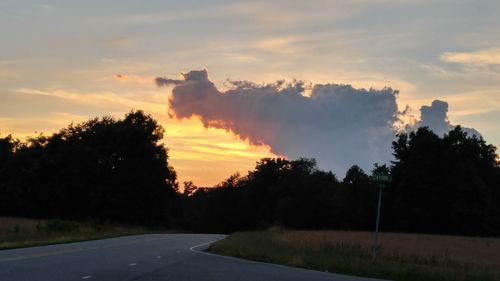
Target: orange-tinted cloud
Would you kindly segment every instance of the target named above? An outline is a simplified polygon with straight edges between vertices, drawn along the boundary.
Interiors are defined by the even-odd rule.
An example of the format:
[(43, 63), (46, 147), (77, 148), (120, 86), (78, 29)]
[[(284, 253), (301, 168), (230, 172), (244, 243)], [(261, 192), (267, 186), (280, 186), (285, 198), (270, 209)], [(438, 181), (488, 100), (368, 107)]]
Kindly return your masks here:
[(441, 60), (448, 62), (475, 65), (488, 65), (495, 64), (500, 65), (500, 48), (493, 48), (483, 49), (475, 51), (469, 52), (446, 52), (441, 55)]
[(299, 80), (289, 84), (281, 81), (271, 84), (258, 85), (247, 81), (228, 81), (233, 86), (225, 92), (220, 92), (209, 79), (207, 70), (184, 73), (184, 79), (157, 78), (156, 82), (159, 86), (174, 85), (169, 103), (169, 109), (172, 117), (179, 119), (198, 117), (205, 127), (223, 129), (254, 145), (268, 145), (273, 153), (287, 156), (291, 158), (308, 157), (316, 158), (321, 169), (328, 169), (343, 174), (350, 165), (357, 164), (368, 170), (374, 162), (388, 162), (391, 158), (390, 146), (396, 132), (392, 125), (397, 119), (396, 91), (389, 88), (378, 90), (356, 89), (349, 85), (328, 84), (312, 86), (310, 95), (306, 96), (306, 85)]
[(156, 78), (152, 77), (146, 77), (135, 75), (128, 75), (122, 74), (118, 74), (114, 76), (115, 80), (116, 80), (120, 82), (130, 83), (147, 84), (151, 84), (154, 80)]

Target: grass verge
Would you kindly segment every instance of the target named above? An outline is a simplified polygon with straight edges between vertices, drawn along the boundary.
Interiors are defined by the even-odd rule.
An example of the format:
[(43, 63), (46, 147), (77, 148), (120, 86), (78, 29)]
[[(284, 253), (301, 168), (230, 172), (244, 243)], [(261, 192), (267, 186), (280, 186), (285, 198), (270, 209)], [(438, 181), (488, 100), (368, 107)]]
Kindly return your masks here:
[(0, 250), (52, 244), (66, 243), (73, 242), (107, 238), (128, 235), (133, 235), (151, 233), (156, 231), (139, 226), (122, 226), (107, 224), (100, 224), (92, 222), (77, 222), (57, 220), (37, 220), (21, 218), (0, 217)]
[[(371, 255), (371, 249), (366, 239), (371, 237), (369, 232), (326, 231), (291, 231), (279, 229), (273, 229), (268, 231), (235, 233), (226, 239), (213, 244), (208, 250), (214, 253), (238, 257), (252, 260), (275, 263), (318, 270), (361, 276), (402, 281), (439, 281), (443, 280), (478, 281), (500, 280), (500, 268), (496, 262), (485, 256), (484, 260), (478, 259), (474, 252), (470, 252), (471, 259), (455, 254), (457, 249), (448, 249), (437, 244), (457, 237), (447, 236), (408, 234), (382, 234), (381, 240), (393, 239), (393, 245), (405, 244), (410, 240), (414, 242), (411, 248), (391, 249), (391, 243), (381, 244), (381, 254), (375, 261)], [(495, 252), (496, 243), (500, 243), (500, 239), (486, 239), (483, 246), (491, 248), (497, 260), (500, 252)], [(478, 238), (460, 237), (465, 245), (474, 244)], [(480, 252), (484, 249), (476, 249)]]

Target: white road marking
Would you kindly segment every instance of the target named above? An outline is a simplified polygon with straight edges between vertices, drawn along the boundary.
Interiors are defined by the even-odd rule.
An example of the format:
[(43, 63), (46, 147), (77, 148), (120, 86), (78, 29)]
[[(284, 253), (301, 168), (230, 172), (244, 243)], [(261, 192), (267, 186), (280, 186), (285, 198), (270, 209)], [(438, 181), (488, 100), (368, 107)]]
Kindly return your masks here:
[[(257, 264), (270, 266), (289, 269), (292, 267), (286, 265), (270, 263), (258, 261), (246, 260), (245, 259), (228, 256), (225, 256), (211, 253), (206, 251), (196, 249), (210, 244), (211, 244), (226, 238), (228, 236), (224, 236), (224, 237), (219, 238), (212, 241), (196, 245), (189, 248), (189, 250), (195, 253), (202, 254), (206, 255), (220, 258), (239, 262)], [(329, 276), (336, 275), (343, 276), (347, 276), (345, 275), (339, 274), (312, 270), (304, 268), (299, 268), (302, 270), (314, 272), (323, 274), (327, 274)], [(355, 279), (360, 278), (360, 280), (366, 280), (361, 277), (350, 276), (348, 277), (353, 278)]]
[(136, 266), (138, 264), (134, 263), (130, 263), (129, 266)]
[[(189, 250), (195, 252), (200, 253), (211, 254), (206, 252), (197, 250), (196, 248), (199, 248), (207, 245), (212, 244), (226, 238), (228, 236), (223, 236), (223, 237), (216, 239), (215, 240), (200, 244), (190, 247)], [(218, 256), (220, 255), (217, 255), (212, 254), (210, 255)]]
[(155, 258), (160, 259), (162, 258), (162, 256), (158, 256)]
[(84, 276), (80, 279), (89, 279), (93, 277), (92, 275), (86, 275), (88, 276)]

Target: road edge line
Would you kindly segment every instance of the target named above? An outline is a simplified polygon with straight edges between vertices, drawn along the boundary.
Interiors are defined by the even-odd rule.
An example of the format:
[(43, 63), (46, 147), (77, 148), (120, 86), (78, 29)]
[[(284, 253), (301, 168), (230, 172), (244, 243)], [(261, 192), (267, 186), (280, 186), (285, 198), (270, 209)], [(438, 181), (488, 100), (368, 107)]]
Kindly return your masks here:
[(354, 280), (367, 281), (388, 281), (390, 280), (379, 279), (373, 278), (348, 275), (332, 272), (328, 272), (310, 269), (279, 264), (266, 262), (257, 261), (234, 257), (216, 254), (201, 250), (195, 249), (201, 247), (215, 243), (221, 240), (226, 239), (230, 235), (223, 235), (223, 237), (207, 242), (192, 246), (188, 249), (195, 253), (207, 255), (225, 259), (230, 260), (248, 263), (263, 265), (273, 266), (282, 268), (286, 268), (290, 269), (290, 268), (302, 270), (310, 271), (331, 276), (336, 275), (343, 278), (350, 278), (354, 281)]

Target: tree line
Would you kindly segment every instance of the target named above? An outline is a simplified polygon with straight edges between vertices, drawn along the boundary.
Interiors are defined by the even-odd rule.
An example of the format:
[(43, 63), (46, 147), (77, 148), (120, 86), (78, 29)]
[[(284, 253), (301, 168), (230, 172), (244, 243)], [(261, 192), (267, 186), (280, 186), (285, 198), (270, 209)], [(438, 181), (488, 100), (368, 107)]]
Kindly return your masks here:
[(261, 229), (276, 225), (297, 229), (331, 229), (372, 230), (374, 224), (378, 190), (369, 177), (374, 173), (390, 173), (393, 180), (384, 191), (381, 230), (391, 231), (500, 236), (500, 167), (497, 161), (496, 148), (477, 136), (468, 136), (459, 126), (442, 137), (423, 127), (414, 132), (399, 134), (392, 144), (394, 159), (389, 165), (376, 165), (367, 173), (354, 164), (340, 180), (334, 173), (319, 170), (314, 159), (289, 160), (281, 158), (265, 158), (258, 161), (254, 169), (244, 176), (236, 173), (213, 188), (198, 188), (191, 182), (185, 182), (183, 190), (179, 190), (175, 170), (169, 165), (168, 150), (161, 142), (165, 130), (152, 117), (140, 111), (132, 111), (119, 121), (110, 117), (96, 118), (80, 124), (73, 124), (50, 136), (41, 135), (21, 142), (9, 136), (0, 139), (0, 215), (103, 221), (152, 225), (202, 232), (231, 232), (241, 230)]

